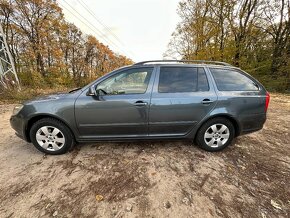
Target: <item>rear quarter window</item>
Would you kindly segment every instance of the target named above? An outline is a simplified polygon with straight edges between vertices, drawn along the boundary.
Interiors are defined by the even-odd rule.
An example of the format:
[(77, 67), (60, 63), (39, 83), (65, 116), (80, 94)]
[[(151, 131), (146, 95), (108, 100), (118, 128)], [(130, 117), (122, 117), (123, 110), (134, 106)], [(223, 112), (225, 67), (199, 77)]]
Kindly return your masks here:
[(258, 91), (259, 89), (257, 84), (251, 79), (245, 75), (238, 71), (234, 70), (224, 69), (214, 68), (210, 68), (210, 70), (213, 76), (219, 91)]

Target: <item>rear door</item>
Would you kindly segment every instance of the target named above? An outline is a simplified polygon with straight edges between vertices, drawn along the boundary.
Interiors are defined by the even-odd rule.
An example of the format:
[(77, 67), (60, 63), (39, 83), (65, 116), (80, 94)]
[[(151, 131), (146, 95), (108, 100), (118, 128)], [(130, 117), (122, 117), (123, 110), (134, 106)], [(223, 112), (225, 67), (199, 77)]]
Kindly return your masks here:
[(159, 66), (153, 89), (149, 113), (149, 136), (183, 136), (190, 132), (195, 126), (199, 122), (212, 110), (217, 100), (217, 96), (206, 72), (203, 67), (183, 66)]

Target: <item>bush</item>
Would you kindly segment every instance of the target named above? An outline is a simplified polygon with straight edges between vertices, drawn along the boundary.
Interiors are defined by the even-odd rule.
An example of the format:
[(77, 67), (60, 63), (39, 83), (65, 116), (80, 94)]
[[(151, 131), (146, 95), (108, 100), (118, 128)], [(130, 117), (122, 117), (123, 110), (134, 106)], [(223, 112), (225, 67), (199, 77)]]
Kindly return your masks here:
[(290, 92), (290, 88), (289, 86), (290, 82), (290, 78), (287, 75), (280, 72), (275, 75), (271, 74), (271, 66), (270, 64), (266, 64), (262, 66), (257, 68), (245, 70), (252, 75), (262, 83), (268, 91), (275, 92), (280, 92), (285, 93)]
[(20, 103), (27, 100), (31, 99), (38, 96), (45, 95), (53, 93), (62, 92), (67, 92), (68, 90), (67, 88), (63, 87), (56, 88), (52, 89), (29, 88), (30, 87), (21, 87), (21, 90), (17, 89), (18, 88), (10, 89), (2, 89), (0, 92), (0, 103)]

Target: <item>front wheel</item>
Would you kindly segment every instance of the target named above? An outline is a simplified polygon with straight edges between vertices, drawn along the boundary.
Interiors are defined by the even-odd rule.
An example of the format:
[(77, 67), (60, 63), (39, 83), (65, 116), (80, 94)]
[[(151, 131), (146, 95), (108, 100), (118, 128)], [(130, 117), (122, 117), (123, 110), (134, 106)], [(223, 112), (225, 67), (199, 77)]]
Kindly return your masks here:
[(66, 125), (65, 125), (61, 122), (55, 119), (51, 118), (44, 118), (34, 123), (30, 130), (30, 137), (32, 142), (37, 149), (45, 153), (54, 155), (66, 153), (73, 145), (74, 142), (72, 133), (71, 132)]
[(202, 126), (199, 130), (197, 134), (196, 141), (199, 146), (203, 149), (207, 151), (219, 151), (230, 145), (234, 138), (235, 134), (235, 129), (232, 123), (232, 122), (227, 119), (223, 118), (215, 118), (208, 121), (204, 124)]

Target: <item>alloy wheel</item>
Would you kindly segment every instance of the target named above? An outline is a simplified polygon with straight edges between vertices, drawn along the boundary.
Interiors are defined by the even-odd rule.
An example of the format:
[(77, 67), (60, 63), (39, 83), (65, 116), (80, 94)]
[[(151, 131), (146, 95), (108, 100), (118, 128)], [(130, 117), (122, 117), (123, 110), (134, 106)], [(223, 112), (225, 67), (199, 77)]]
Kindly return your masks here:
[(36, 140), (39, 145), (43, 148), (49, 151), (56, 151), (60, 149), (64, 146), (65, 142), (65, 138), (63, 133), (57, 128), (52, 126), (44, 126), (40, 128), (39, 128), (37, 132), (36, 133)]
[(223, 146), (228, 141), (230, 134), (229, 128), (226, 125), (222, 124), (213, 124), (205, 131), (204, 138), (205, 143), (209, 146), (215, 148)]

